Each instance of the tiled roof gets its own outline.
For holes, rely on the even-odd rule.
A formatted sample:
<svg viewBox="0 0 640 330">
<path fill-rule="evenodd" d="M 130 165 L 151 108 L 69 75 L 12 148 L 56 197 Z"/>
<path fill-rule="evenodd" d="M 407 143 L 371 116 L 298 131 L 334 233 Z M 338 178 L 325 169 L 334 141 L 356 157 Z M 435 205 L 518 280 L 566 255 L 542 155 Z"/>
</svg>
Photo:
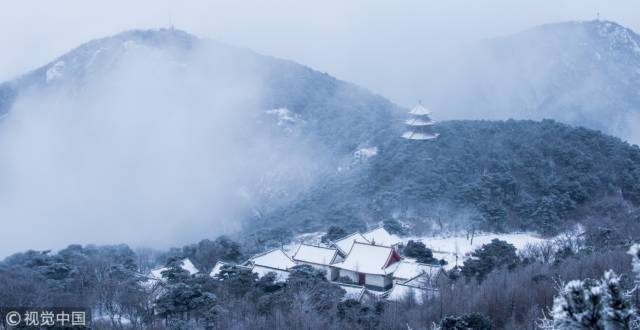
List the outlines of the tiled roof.
<svg viewBox="0 0 640 330">
<path fill-rule="evenodd" d="M 369 242 L 373 244 L 380 245 L 392 246 L 402 242 L 400 238 L 395 235 L 393 235 L 388 232 L 382 227 L 377 227 L 379 228 L 374 229 L 363 234 L 363 235 Z"/>
<path fill-rule="evenodd" d="M 370 243 L 369 242 L 361 233 L 357 232 L 354 233 L 339 239 L 333 242 L 334 246 L 335 246 L 344 254 L 348 254 L 354 242 L 366 243 Z"/>
<path fill-rule="evenodd" d="M 420 263 L 413 261 L 406 260 L 402 260 L 386 268 L 386 273 L 393 273 L 393 277 L 397 279 L 401 279 L 408 280 L 420 275 L 425 274 L 428 276 L 441 270 L 441 266 L 437 265 L 433 265 Z"/>
<path fill-rule="evenodd" d="M 247 261 L 255 265 L 263 266 L 271 268 L 283 270 L 287 270 L 297 265 L 282 249 L 273 249 L 275 250 L 268 251 L 264 253 L 253 256 Z"/>
<path fill-rule="evenodd" d="M 375 245 L 355 242 L 353 245 L 349 253 L 343 262 L 334 264 L 333 266 L 343 269 L 362 273 L 378 275 L 386 275 L 385 268 L 384 268 L 393 252 L 392 247 Z"/>
<path fill-rule="evenodd" d="M 316 264 L 321 265 L 329 265 L 334 262 L 335 259 L 338 252 L 336 248 L 330 248 L 305 244 L 301 244 L 293 257 L 294 261 L 304 262 Z"/>
</svg>

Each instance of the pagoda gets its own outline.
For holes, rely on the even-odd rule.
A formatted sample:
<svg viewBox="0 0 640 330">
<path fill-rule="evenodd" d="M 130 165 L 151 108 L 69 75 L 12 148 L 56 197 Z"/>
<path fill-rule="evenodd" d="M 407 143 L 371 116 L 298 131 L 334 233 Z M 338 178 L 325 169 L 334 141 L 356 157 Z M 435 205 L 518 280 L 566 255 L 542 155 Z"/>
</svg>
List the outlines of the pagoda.
<svg viewBox="0 0 640 330">
<path fill-rule="evenodd" d="M 437 138 L 440 135 L 432 130 L 435 123 L 430 117 L 431 111 L 425 107 L 420 103 L 409 111 L 411 117 L 404 122 L 407 127 L 407 131 L 402 134 L 402 137 L 406 139 L 417 140 L 428 140 Z"/>
</svg>

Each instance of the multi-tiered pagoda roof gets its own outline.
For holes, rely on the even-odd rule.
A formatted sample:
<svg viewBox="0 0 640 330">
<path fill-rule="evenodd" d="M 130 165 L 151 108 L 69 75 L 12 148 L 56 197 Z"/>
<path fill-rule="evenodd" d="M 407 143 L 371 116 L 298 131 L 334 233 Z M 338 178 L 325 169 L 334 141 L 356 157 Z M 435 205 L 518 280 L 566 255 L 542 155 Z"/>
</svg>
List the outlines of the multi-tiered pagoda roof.
<svg viewBox="0 0 640 330">
<path fill-rule="evenodd" d="M 403 133 L 402 137 L 406 139 L 417 140 L 428 140 L 437 138 L 439 134 L 433 131 L 433 126 L 435 123 L 430 117 L 431 111 L 421 104 L 417 105 L 408 112 L 412 116 L 404 122 L 407 127 L 407 131 Z"/>
</svg>

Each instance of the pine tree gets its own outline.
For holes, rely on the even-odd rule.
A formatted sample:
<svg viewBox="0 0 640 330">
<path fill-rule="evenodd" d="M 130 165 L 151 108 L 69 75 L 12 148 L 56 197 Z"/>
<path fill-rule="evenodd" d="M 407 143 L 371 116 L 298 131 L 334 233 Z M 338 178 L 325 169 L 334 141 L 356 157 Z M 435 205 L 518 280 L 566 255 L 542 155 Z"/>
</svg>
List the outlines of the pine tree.
<svg viewBox="0 0 640 330">
<path fill-rule="evenodd" d="M 599 318 L 601 306 L 601 300 L 597 290 L 592 291 L 590 285 L 586 281 L 578 280 L 573 280 L 566 284 L 560 291 L 558 296 L 554 298 L 553 308 L 551 314 L 553 318 L 553 329 L 603 329 L 602 322 Z"/>
<path fill-rule="evenodd" d="M 543 327 L 550 329 L 603 330 L 620 330 L 635 329 L 636 313 L 627 296 L 620 285 L 620 278 L 611 270 L 606 272 L 601 280 L 572 280 L 559 290 L 559 294 L 555 297 L 551 314 L 553 318 L 550 327 Z"/>
<path fill-rule="evenodd" d="M 167 260 L 166 269 L 161 272 L 162 277 L 167 279 L 168 284 L 182 283 L 190 279 L 191 277 L 189 272 L 183 268 L 183 259 L 178 257 L 172 257 Z"/>
<path fill-rule="evenodd" d="M 604 292 L 605 301 L 604 302 L 605 326 L 606 329 L 632 329 L 632 323 L 636 317 L 635 311 L 629 300 L 628 295 L 624 293 L 620 283 L 620 278 L 612 270 L 605 272 L 601 285 Z"/>
</svg>

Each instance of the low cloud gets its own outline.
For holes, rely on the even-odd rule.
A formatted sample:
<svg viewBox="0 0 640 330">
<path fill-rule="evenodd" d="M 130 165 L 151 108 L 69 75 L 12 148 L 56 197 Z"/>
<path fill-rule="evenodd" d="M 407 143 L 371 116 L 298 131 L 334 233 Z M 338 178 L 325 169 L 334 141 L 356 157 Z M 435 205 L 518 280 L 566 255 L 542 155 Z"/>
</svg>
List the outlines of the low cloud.
<svg viewBox="0 0 640 330">
<path fill-rule="evenodd" d="M 245 69 L 253 63 L 222 65 L 222 61 L 212 61 L 210 52 L 205 49 L 182 53 L 142 47 L 127 50 L 117 61 L 96 69 L 86 70 L 92 74 L 77 85 L 65 81 L 65 75 L 73 72 L 62 72 L 57 86 L 31 90 L 22 94 L 0 126 L 0 215 L 3 220 L 3 238 L 0 243 L 0 254 L 4 255 L 26 249 L 59 248 L 71 243 L 127 243 L 137 246 L 167 247 L 229 232 L 239 227 L 240 220 L 252 214 L 261 200 L 270 198 L 263 188 L 291 193 L 313 180 L 310 175 L 319 164 L 311 161 L 312 151 L 304 144 L 273 133 L 256 119 L 264 111 L 259 104 L 262 91 L 260 79 Z"/>
</svg>

